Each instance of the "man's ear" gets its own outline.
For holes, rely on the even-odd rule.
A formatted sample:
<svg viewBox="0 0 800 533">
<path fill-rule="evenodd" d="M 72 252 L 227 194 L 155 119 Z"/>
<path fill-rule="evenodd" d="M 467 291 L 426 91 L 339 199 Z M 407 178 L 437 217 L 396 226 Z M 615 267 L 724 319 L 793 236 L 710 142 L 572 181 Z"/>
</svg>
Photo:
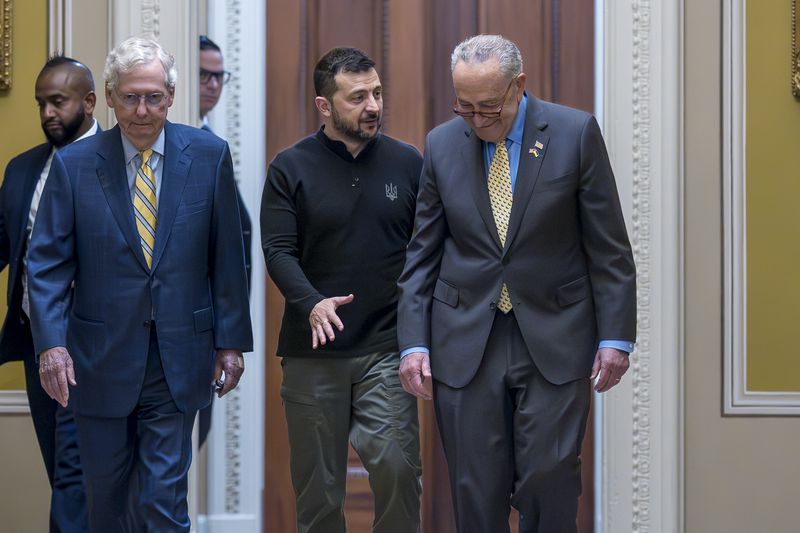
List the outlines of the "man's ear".
<svg viewBox="0 0 800 533">
<path fill-rule="evenodd" d="M 106 100 L 107 104 L 108 107 L 113 109 L 114 108 L 114 104 L 112 96 L 112 90 L 110 87 L 106 86 L 105 91 Z"/>
<path fill-rule="evenodd" d="M 526 73 L 520 73 L 518 76 L 516 81 L 518 89 L 518 101 L 522 100 L 522 94 L 524 93 L 527 79 Z"/>
<path fill-rule="evenodd" d="M 331 105 L 327 98 L 319 96 L 317 96 L 314 101 L 316 107 L 321 114 L 325 117 L 330 117 L 332 113 L 331 109 Z"/>
<path fill-rule="evenodd" d="M 85 114 L 93 114 L 94 109 L 96 104 L 97 97 L 94 91 L 90 91 L 83 99 L 83 106 Z"/>
</svg>

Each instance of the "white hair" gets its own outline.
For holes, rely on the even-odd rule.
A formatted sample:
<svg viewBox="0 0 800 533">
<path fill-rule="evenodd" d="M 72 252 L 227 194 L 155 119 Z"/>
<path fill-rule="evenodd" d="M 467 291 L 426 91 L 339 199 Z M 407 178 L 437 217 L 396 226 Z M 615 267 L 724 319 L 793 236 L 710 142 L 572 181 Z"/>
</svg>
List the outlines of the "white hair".
<svg viewBox="0 0 800 533">
<path fill-rule="evenodd" d="M 106 87 L 114 88 L 118 82 L 120 73 L 125 73 L 139 66 L 148 64 L 156 60 L 160 61 L 164 69 L 166 85 L 170 88 L 174 88 L 177 80 L 177 72 L 174 57 L 168 52 L 156 41 L 141 37 L 131 37 L 115 47 L 107 56 L 103 74 Z"/>
<path fill-rule="evenodd" d="M 466 63 L 482 63 L 492 58 L 497 58 L 501 70 L 508 78 L 513 78 L 519 75 L 522 71 L 523 66 L 521 53 L 516 45 L 511 41 L 499 35 L 488 35 L 482 34 L 467 38 L 456 46 L 451 56 L 451 71 L 454 70 L 459 61 Z"/>
</svg>

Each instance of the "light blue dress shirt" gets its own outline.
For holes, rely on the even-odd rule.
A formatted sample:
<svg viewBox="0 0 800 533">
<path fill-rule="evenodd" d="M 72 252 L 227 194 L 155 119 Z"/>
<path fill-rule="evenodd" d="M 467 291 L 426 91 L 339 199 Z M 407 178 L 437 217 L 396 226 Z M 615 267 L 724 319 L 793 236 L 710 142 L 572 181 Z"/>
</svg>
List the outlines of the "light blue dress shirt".
<svg viewBox="0 0 800 533">
<path fill-rule="evenodd" d="M 509 158 L 512 194 L 515 188 L 523 138 L 527 105 L 527 95 L 523 95 L 515 120 L 506 137 L 506 146 Z M 614 348 L 631 354 L 634 350 L 634 343 L 630 341 L 614 340 L 602 340 L 597 348 Z M 488 171 L 496 149 L 496 143 L 482 142 L 483 148 L 486 175 L 488 176 Z M 429 353 L 429 349 L 425 347 L 414 347 L 403 350 L 400 355 L 401 358 L 411 353 L 418 352 Z"/>
<path fill-rule="evenodd" d="M 132 202 L 135 195 L 135 180 L 138 170 L 141 165 L 141 157 L 139 152 L 128 138 L 121 132 L 121 136 L 126 167 L 127 178 Z M 156 185 L 156 210 L 158 206 L 162 181 L 163 169 L 163 161 L 165 145 L 165 133 L 163 129 L 151 147 L 153 151 L 149 161 L 149 165 L 154 174 Z"/>
</svg>

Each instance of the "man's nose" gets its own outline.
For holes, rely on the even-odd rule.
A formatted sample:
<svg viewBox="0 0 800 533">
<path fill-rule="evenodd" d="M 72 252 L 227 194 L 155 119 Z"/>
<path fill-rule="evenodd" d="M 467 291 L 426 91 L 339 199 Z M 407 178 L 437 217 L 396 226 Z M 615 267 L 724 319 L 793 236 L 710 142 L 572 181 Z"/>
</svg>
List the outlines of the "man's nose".
<svg viewBox="0 0 800 533">
<path fill-rule="evenodd" d="M 45 104 L 40 107 L 40 115 L 42 119 L 47 119 L 55 116 L 55 107 L 50 104 Z"/>
<path fill-rule="evenodd" d="M 137 104 L 136 109 L 136 114 L 140 116 L 143 116 L 147 114 L 148 110 L 145 99 L 140 97 Z"/>
<path fill-rule="evenodd" d="M 374 96 L 375 95 L 370 95 L 367 97 L 366 110 L 372 112 L 376 112 L 379 110 L 379 106 L 378 101 Z"/>
<path fill-rule="evenodd" d="M 472 123 L 475 128 L 482 128 L 487 127 L 497 122 L 497 118 L 488 118 L 481 115 L 476 114 L 471 119 Z"/>
</svg>

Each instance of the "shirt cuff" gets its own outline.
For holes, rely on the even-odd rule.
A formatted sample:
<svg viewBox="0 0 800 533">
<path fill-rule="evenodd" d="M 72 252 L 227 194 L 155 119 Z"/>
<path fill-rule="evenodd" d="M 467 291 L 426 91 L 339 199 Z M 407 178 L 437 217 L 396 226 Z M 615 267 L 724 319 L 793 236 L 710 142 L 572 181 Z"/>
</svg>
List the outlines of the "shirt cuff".
<svg viewBox="0 0 800 533">
<path fill-rule="evenodd" d="M 629 341 L 613 340 L 604 340 L 599 343 L 599 348 L 614 348 L 623 351 L 627 352 L 629 354 L 633 353 L 634 349 L 634 342 Z"/>
<path fill-rule="evenodd" d="M 429 354 L 429 349 L 425 347 L 412 347 L 404 350 L 400 353 L 400 357 L 401 359 L 407 355 L 411 353 L 418 352 Z"/>
</svg>

